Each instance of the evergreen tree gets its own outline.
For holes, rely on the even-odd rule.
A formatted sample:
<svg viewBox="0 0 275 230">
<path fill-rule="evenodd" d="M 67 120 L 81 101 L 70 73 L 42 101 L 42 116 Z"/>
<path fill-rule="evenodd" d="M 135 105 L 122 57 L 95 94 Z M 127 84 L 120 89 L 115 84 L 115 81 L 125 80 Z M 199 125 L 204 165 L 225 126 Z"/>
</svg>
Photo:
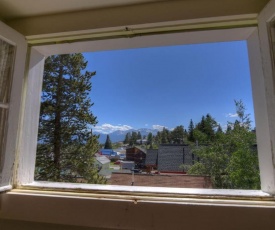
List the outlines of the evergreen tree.
<svg viewBox="0 0 275 230">
<path fill-rule="evenodd" d="M 180 144 L 183 143 L 185 132 L 184 133 L 184 128 L 181 124 L 180 126 L 178 126 L 171 132 L 171 136 L 172 142 L 176 144 Z"/>
<path fill-rule="evenodd" d="M 208 140 L 213 141 L 215 136 L 215 130 L 217 126 L 217 122 L 214 119 L 210 114 L 207 114 L 205 118 L 204 130 L 202 131 L 207 135 L 208 139 Z"/>
<path fill-rule="evenodd" d="M 192 120 L 191 118 L 188 128 L 188 140 L 192 142 L 196 141 L 195 140 L 194 135 L 194 125 Z"/>
<path fill-rule="evenodd" d="M 112 149 L 112 143 L 110 139 L 109 135 L 107 135 L 104 147 L 104 149 Z"/>
<path fill-rule="evenodd" d="M 227 132 L 227 134 L 231 132 L 232 130 L 232 128 L 230 124 L 227 124 L 226 134 Z"/>
<path fill-rule="evenodd" d="M 35 178 L 36 180 L 76 182 L 77 177 L 81 177 L 89 183 L 102 183 L 106 180 L 99 176 L 94 165 L 94 154 L 98 151 L 99 145 L 98 140 L 98 136 L 92 134 L 91 127 L 97 123 L 97 119 L 92 113 L 91 108 L 93 105 L 89 96 L 92 86 L 91 79 L 95 72 L 84 71 L 87 64 L 82 54 L 71 54 L 67 55 L 55 55 L 47 58 L 45 62 L 39 126 Z"/>
<path fill-rule="evenodd" d="M 138 132 L 137 136 L 137 140 L 139 140 L 139 143 L 138 144 L 142 145 L 142 136 L 140 132 Z"/>
<path fill-rule="evenodd" d="M 197 129 L 202 132 L 204 133 L 205 127 L 205 116 L 202 116 L 201 121 L 196 125 L 196 129 Z"/>
<path fill-rule="evenodd" d="M 207 143 L 213 141 L 215 137 L 215 130 L 217 127 L 217 123 L 213 117 L 209 114 L 205 115 L 207 116 L 202 116 L 202 118 L 200 122 L 196 125 L 195 132 L 193 132 L 196 137 L 194 138 L 199 141 Z M 196 139 L 199 138 L 200 140 Z"/>
<path fill-rule="evenodd" d="M 225 133 L 221 132 L 214 141 L 210 142 L 207 146 L 201 146 L 198 148 L 194 149 L 194 153 L 201 159 L 197 162 L 189 169 L 188 174 L 208 175 L 211 177 L 212 183 L 215 188 L 247 189 L 259 189 L 260 187 L 259 167 L 258 162 L 257 149 L 255 148 L 256 138 L 255 132 L 250 129 L 251 122 L 248 114 L 245 114 L 245 108 L 241 101 L 235 101 L 236 109 L 239 119 L 234 122 L 236 123 L 228 123 L 228 131 Z"/>
<path fill-rule="evenodd" d="M 216 134 L 223 133 L 222 127 L 221 127 L 219 123 L 216 133 Z"/>
<path fill-rule="evenodd" d="M 161 144 L 161 133 L 162 132 L 158 131 L 156 136 L 155 137 L 155 141 L 157 145 L 160 144 Z"/>
<path fill-rule="evenodd" d="M 140 132 L 138 130 L 137 139 L 142 139 L 142 136 Z"/>
<path fill-rule="evenodd" d="M 131 141 L 130 141 L 132 146 L 136 144 L 138 137 L 138 136 L 137 132 L 133 131 L 131 137 Z"/>
<path fill-rule="evenodd" d="M 127 133 L 123 142 L 125 144 L 129 144 L 130 143 L 131 135 L 130 133 Z"/>
<path fill-rule="evenodd" d="M 161 133 L 161 144 L 165 144 L 168 143 L 168 139 L 166 130 L 164 127 Z"/>
<path fill-rule="evenodd" d="M 150 148 L 153 148 L 153 134 L 150 132 L 147 137 L 147 144 L 150 145 Z"/>
</svg>

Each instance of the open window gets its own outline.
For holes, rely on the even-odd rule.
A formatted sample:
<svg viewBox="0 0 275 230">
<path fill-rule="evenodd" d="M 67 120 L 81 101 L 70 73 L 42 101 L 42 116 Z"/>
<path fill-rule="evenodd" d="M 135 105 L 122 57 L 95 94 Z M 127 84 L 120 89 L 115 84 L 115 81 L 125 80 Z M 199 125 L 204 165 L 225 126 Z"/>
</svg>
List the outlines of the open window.
<svg viewBox="0 0 275 230">
<path fill-rule="evenodd" d="M 254 98 L 259 149 L 262 189 L 265 192 L 274 193 L 275 188 L 274 177 L 274 168 L 272 164 L 273 155 L 272 151 L 274 126 L 272 116 L 274 108 L 273 101 L 273 89 L 272 70 L 272 66 L 268 64 L 271 59 L 269 49 L 269 32 L 266 27 L 266 22 L 269 21 L 273 14 L 270 6 L 265 9 L 260 17 L 260 40 L 258 34 L 258 29 L 252 26 L 248 27 L 223 29 L 219 28 L 210 30 L 169 33 L 164 29 L 159 25 L 146 33 L 133 36 L 134 32 L 128 29 L 124 30 L 119 29 L 115 39 L 114 31 L 106 29 L 101 35 L 97 32 L 93 34 L 93 30 L 86 38 L 91 41 L 76 41 L 84 38 L 76 37 L 74 42 L 57 44 L 44 44 L 53 42 L 54 38 L 42 37 L 39 42 L 39 38 L 28 38 L 31 45 L 28 75 L 24 86 L 22 76 L 24 72 L 24 68 L 22 64 L 25 60 L 24 51 L 20 63 L 22 68 L 14 67 L 14 71 L 20 71 L 21 77 L 12 79 L 21 80 L 18 84 L 13 84 L 12 91 L 23 99 L 24 106 L 20 117 L 19 113 L 21 100 L 16 100 L 17 106 L 15 111 L 11 112 L 13 93 L 12 94 L 9 115 L 9 119 L 15 120 L 12 125 L 14 129 L 20 131 L 12 133 L 8 129 L 7 147 L 12 146 L 15 150 L 5 151 L 11 153 L 9 162 L 4 154 L 5 165 L 2 171 L 2 179 L 3 185 L 9 185 L 12 172 L 12 166 L 14 162 L 18 167 L 14 183 L 18 186 L 46 186 L 33 181 L 34 173 L 35 158 L 37 134 L 37 127 L 39 115 L 40 95 L 42 83 L 43 68 L 45 57 L 55 54 L 61 54 L 79 52 L 84 52 L 145 47 L 151 47 L 165 45 L 175 45 L 225 41 L 244 40 L 248 41 L 250 61 L 251 65 L 253 94 Z M 267 61 L 263 67 L 266 72 L 262 72 L 262 59 L 266 54 Z M 20 142 L 15 138 L 9 138 L 9 135 L 15 134 L 20 137 Z M 15 154 L 17 147 L 20 151 L 15 163 Z M 165 34 L 157 35 L 156 29 Z M 23 84 L 25 94 L 21 93 L 21 88 Z M 19 117 L 22 118 L 22 121 L 18 127 Z M 17 45 L 16 56 L 18 53 L 19 45 Z M 48 185 L 59 187 L 62 185 Z M 111 191 L 116 189 L 110 186 Z M 62 39 L 66 42 L 66 36 Z M 18 60 L 15 58 L 15 66 Z M 271 76 L 266 77 L 266 73 Z M 10 140 L 14 144 L 9 144 Z M 163 26 L 167 29 L 167 25 Z"/>
<path fill-rule="evenodd" d="M 19 140 L 19 134 L 18 132 L 20 117 L 21 100 L 17 100 L 22 96 L 25 68 L 25 64 L 27 49 L 27 45 L 24 37 L 4 24 L 0 22 L 0 95 L 0 191 L 6 190 L 11 188 L 15 169 L 14 164 L 16 157 L 15 157 L 18 152 Z"/>
<path fill-rule="evenodd" d="M 153 228 L 164 229 L 168 226 L 172 229 L 181 229 L 187 226 L 197 229 L 207 226 L 214 229 L 230 229 L 246 227 L 253 229 L 257 228 L 270 229 L 274 228 L 274 205 L 275 183 L 274 157 L 275 141 L 275 120 L 274 72 L 271 49 L 269 23 L 275 18 L 275 0 L 270 0 L 268 4 L 258 18 L 259 26 L 252 25 L 237 29 L 241 23 L 231 22 L 232 29 L 223 30 L 219 28 L 211 31 L 202 26 L 204 31 L 190 32 L 178 34 L 179 40 L 172 38 L 171 34 L 166 36 L 169 42 L 175 44 L 225 41 L 230 40 L 247 40 L 250 61 L 254 106 L 256 118 L 257 134 L 261 176 L 261 191 L 251 191 L 187 190 L 158 189 L 127 187 L 106 187 L 86 185 L 81 184 L 77 185 L 58 183 L 36 183 L 33 179 L 36 146 L 37 128 L 34 124 L 38 124 L 38 113 L 40 101 L 41 83 L 41 78 L 43 74 L 44 58 L 52 54 L 58 54 L 108 49 L 112 46 L 119 48 L 128 47 L 141 47 L 143 41 L 139 46 L 135 43 L 139 38 L 84 42 L 76 42 L 84 38 L 78 35 L 78 31 L 68 35 L 39 35 L 35 38 L 26 37 L 31 47 L 29 69 L 26 73 L 26 82 L 23 82 L 26 48 L 23 36 L 18 42 L 12 42 L 17 35 L 4 25 L 0 25 L 0 32 L 4 40 L 16 47 L 16 54 L 9 112 L 9 127 L 7 134 L 4 166 L 1 172 L 1 190 L 10 189 L 12 177 L 16 189 L 6 194 L 1 194 L 1 218 L 15 220 L 16 224 L 21 226 L 33 222 L 34 228 L 46 226 L 41 224 L 47 223 L 59 224 L 58 228 L 70 228 L 73 224 L 76 228 L 83 226 L 92 228 L 149 229 Z M 154 36 L 144 36 L 144 40 L 147 45 L 152 46 L 159 44 L 161 40 L 156 40 Z M 51 42 L 63 41 L 63 44 L 45 45 L 51 36 Z M 126 33 L 124 27 L 118 30 Z M 202 217 L 200 221 L 196 220 L 197 216 Z M 48 228 L 56 227 L 49 224 Z M 20 106 L 23 112 L 19 114 Z M 21 136 L 19 143 L 17 136 Z M 127 35 L 131 38 L 129 30 Z M 97 33 L 93 38 L 101 34 Z M 63 224 L 71 226 L 59 226 Z M 71 40 L 72 43 L 65 43 Z M 17 172 L 13 173 L 16 167 Z M 36 45 L 31 41 L 36 41 Z M 22 94 L 22 84 L 24 91 Z"/>
<path fill-rule="evenodd" d="M 19 163 L 18 186 L 29 187 L 27 188 L 41 186 L 60 187 L 60 184 L 42 183 L 33 181 L 36 149 L 37 131 L 37 127 L 39 115 L 40 101 L 40 92 L 42 85 L 42 79 L 44 63 L 44 58 L 49 55 L 70 53 L 77 52 L 86 52 L 108 50 L 112 50 L 132 48 L 151 47 L 167 45 L 192 44 L 197 43 L 214 42 L 229 41 L 248 40 L 248 44 L 252 36 L 258 30 L 254 27 L 245 27 L 247 28 L 242 28 L 219 30 L 203 31 L 193 32 L 173 33 L 158 35 L 149 35 L 141 37 L 125 38 L 119 38 L 103 40 L 88 41 L 51 45 L 33 46 L 31 50 L 30 69 L 28 77 L 27 91 L 23 125 L 23 129 L 28 130 L 29 136 L 23 135 L 22 138 L 22 150 L 24 153 L 24 162 Z M 90 185 L 82 185 L 86 188 L 95 189 L 111 190 L 112 191 L 117 189 L 126 191 L 130 188 L 109 186 L 105 187 Z M 133 190 L 137 191 L 144 190 L 143 188 L 131 188 L 131 192 Z M 155 191 L 153 188 L 149 188 L 144 191 Z M 65 185 L 74 187 L 80 185 Z M 180 193 L 185 193 L 186 191 L 181 190 Z M 160 193 L 163 190 L 158 189 Z"/>
</svg>

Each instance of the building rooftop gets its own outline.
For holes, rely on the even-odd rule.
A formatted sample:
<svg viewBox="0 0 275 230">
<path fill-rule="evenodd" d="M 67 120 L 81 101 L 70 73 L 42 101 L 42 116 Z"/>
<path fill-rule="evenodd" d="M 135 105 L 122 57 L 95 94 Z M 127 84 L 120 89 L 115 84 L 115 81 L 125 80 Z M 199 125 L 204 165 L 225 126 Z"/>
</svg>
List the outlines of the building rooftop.
<svg viewBox="0 0 275 230">
<path fill-rule="evenodd" d="M 206 176 L 183 175 L 169 174 L 160 175 L 158 174 L 134 174 L 134 185 L 137 186 L 142 186 L 161 187 L 165 187 L 188 188 L 212 188 L 210 177 Z M 132 177 L 133 179 L 132 173 L 125 173 L 113 172 L 108 184 L 115 185 L 131 185 L 132 183 Z"/>
</svg>

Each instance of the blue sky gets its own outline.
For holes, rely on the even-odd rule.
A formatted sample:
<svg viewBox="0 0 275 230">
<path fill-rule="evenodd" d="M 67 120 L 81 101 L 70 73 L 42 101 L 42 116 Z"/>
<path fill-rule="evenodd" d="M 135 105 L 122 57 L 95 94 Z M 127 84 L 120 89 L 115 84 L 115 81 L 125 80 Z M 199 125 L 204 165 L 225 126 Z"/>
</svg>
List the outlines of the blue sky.
<svg viewBox="0 0 275 230">
<path fill-rule="evenodd" d="M 212 43 L 195 45 L 172 46 L 123 50 L 86 53 L 84 55 L 88 62 L 88 70 L 97 72 L 92 81 L 92 90 L 90 94 L 91 99 L 94 104 L 92 110 L 99 122 L 94 130 L 107 133 L 117 130 L 126 130 L 132 128 L 159 128 L 166 127 L 170 129 L 182 124 L 187 130 L 191 118 L 196 123 L 200 121 L 202 115 L 211 114 L 222 126 L 226 126 L 227 122 L 236 120 L 234 99 L 243 101 L 253 122 L 254 115 L 246 41 L 233 42 Z"/>
</svg>

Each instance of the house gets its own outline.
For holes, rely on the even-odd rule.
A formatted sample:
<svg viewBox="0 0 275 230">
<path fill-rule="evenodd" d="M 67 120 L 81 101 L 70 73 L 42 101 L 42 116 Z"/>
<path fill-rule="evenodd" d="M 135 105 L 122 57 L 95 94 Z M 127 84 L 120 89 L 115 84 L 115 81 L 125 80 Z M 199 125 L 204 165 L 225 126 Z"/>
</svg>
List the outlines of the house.
<svg viewBox="0 0 275 230">
<path fill-rule="evenodd" d="M 139 145 L 147 144 L 148 140 L 147 142 L 147 139 L 137 139 L 136 142 L 136 144 L 141 144 Z"/>
<path fill-rule="evenodd" d="M 179 172 L 183 173 L 185 171 L 181 167 L 183 164 L 192 165 L 194 161 L 194 157 L 196 157 L 192 153 L 190 149 L 190 146 L 185 144 L 161 144 L 160 146 L 159 144 L 158 155 L 158 171 L 163 172 Z"/>
<path fill-rule="evenodd" d="M 145 163 L 146 155 L 146 150 L 142 148 L 135 146 L 126 149 L 126 161 L 134 161 L 136 165 L 139 165 L 139 167 L 143 167 Z"/>
<path fill-rule="evenodd" d="M 194 230 L 209 229 L 213 230 L 250 229 L 274 229 L 275 211 L 274 199 L 275 191 L 275 124 L 274 119 L 275 109 L 274 78 L 274 55 L 272 43 L 274 32 L 275 0 L 124 0 L 102 1 L 57 0 L 53 1 L 43 0 L 1 0 L 0 5 L 0 39 L 10 42 L 16 49 L 14 63 L 10 103 L 0 102 L 1 113 L 8 114 L 8 129 L 1 154 L 0 173 L 0 228 L 9 230 L 26 229 L 30 230 L 43 229 L 73 230 L 118 229 L 142 229 L 147 230 L 156 229 L 160 230 L 171 229 L 176 230 L 188 228 Z M 55 54 L 154 46 L 236 41 L 243 40 L 247 41 L 254 103 L 261 177 L 261 191 L 228 190 L 224 191 L 213 190 L 169 188 L 161 189 L 123 186 L 77 185 L 58 183 L 40 183 L 33 181 L 35 158 L 37 127 L 39 116 L 39 98 L 45 57 Z"/>
<path fill-rule="evenodd" d="M 110 159 L 107 157 L 103 155 L 98 154 L 97 153 L 95 157 L 96 159 L 96 160 L 94 164 L 98 169 L 98 173 L 100 176 L 104 176 L 106 178 L 110 178 L 112 173 L 111 174 L 110 165 Z"/>
<path fill-rule="evenodd" d="M 108 157 L 113 157 L 117 156 L 117 152 L 116 152 L 112 149 L 100 149 L 99 152 L 99 154 L 104 155 Z"/>
<path fill-rule="evenodd" d="M 153 169 L 157 169 L 158 155 L 158 149 L 147 149 L 147 151 L 145 163 L 146 169 L 147 167 L 150 172 Z"/>
<path fill-rule="evenodd" d="M 117 154 L 116 158 L 120 160 L 122 160 L 126 159 L 126 149 L 124 147 L 120 147 L 122 148 L 114 149 L 114 150 Z"/>
<path fill-rule="evenodd" d="M 158 149 L 148 149 L 145 164 L 147 168 L 154 168 L 158 170 L 159 172 L 174 173 L 184 173 L 184 169 L 180 166 L 184 165 L 193 165 L 196 161 L 200 160 L 199 159 L 196 155 L 192 153 L 191 148 L 189 145 L 185 144 L 162 144 L 160 145 L 159 145 Z"/>
<path fill-rule="evenodd" d="M 99 170 L 99 171 L 104 170 L 108 170 L 110 167 L 110 161 L 106 156 L 97 154 L 95 157 L 96 158 L 95 165 Z"/>
<path fill-rule="evenodd" d="M 121 169 L 127 169 L 131 170 L 135 168 L 135 162 L 133 161 L 121 161 L 120 164 Z"/>
</svg>

